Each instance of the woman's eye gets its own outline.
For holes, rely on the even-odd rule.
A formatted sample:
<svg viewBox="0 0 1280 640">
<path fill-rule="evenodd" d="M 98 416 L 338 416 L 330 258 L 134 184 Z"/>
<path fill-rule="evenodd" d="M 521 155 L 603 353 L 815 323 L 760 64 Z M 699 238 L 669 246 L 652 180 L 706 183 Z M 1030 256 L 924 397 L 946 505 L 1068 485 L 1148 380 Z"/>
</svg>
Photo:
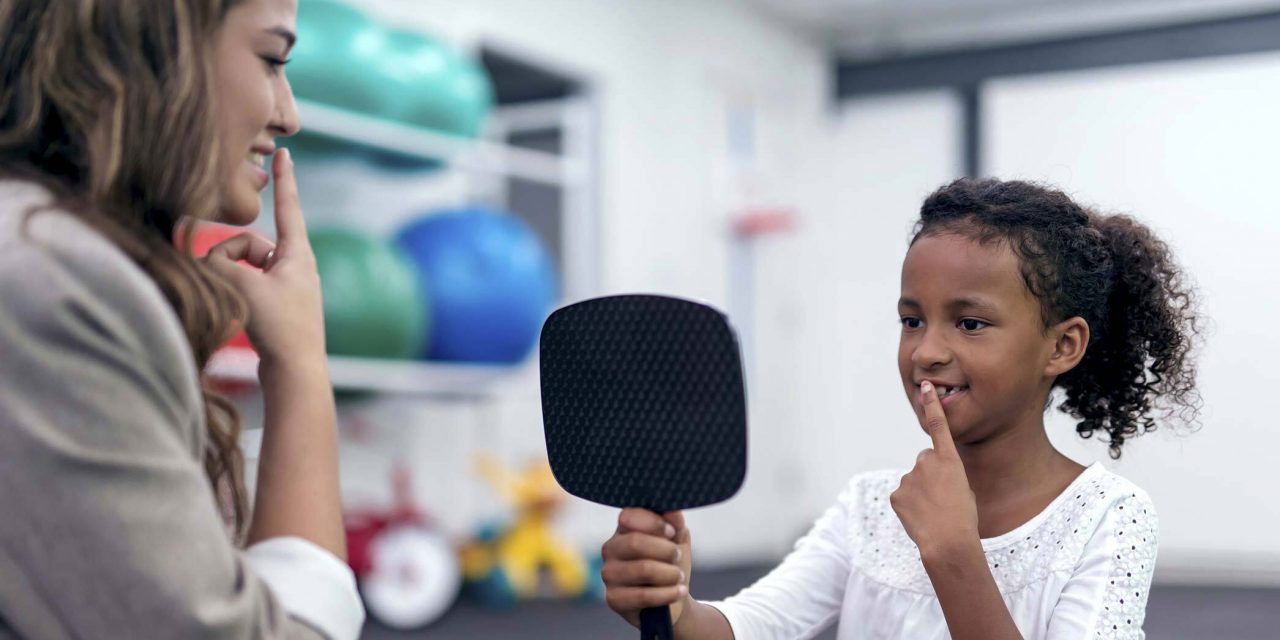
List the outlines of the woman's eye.
<svg viewBox="0 0 1280 640">
<path fill-rule="evenodd" d="M 977 331 L 990 324 L 980 320 L 969 318 L 967 318 L 960 321 L 959 325 L 963 330 L 972 332 Z"/>
<path fill-rule="evenodd" d="M 919 329 L 922 323 L 920 319 L 913 317 L 900 317 L 900 322 L 904 328 L 911 329 Z"/>
<path fill-rule="evenodd" d="M 277 72 L 290 62 L 290 60 L 267 55 L 264 55 L 259 57 L 261 57 L 267 65 L 273 72 Z"/>
</svg>

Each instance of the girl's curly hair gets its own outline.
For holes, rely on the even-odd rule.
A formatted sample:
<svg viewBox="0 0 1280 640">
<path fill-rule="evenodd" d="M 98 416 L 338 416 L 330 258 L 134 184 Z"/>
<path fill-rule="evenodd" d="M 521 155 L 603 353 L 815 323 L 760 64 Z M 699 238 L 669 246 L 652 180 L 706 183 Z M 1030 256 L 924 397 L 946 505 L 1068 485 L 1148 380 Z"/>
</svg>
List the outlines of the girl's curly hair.
<svg viewBox="0 0 1280 640">
<path fill-rule="evenodd" d="M 1191 354 L 1203 332 L 1203 320 L 1197 313 L 1194 291 L 1173 258 L 1169 247 L 1144 225 L 1125 215 L 1102 215 L 1082 207 L 1061 191 L 1028 182 L 963 178 L 939 188 L 925 200 L 912 239 L 955 232 L 983 243 L 1005 242 L 1019 259 L 1024 282 L 1040 302 L 1045 329 L 1075 315 L 1083 318 L 1091 329 L 1086 354 L 1076 367 L 1055 380 L 1066 396 L 1059 409 L 1079 420 L 1075 429 L 1085 439 L 1104 432 L 1112 458 L 1120 458 L 1122 445 L 1130 437 L 1156 429 L 1156 418 L 1173 419 L 1195 428 L 1201 400 L 1196 388 L 1196 366 Z"/>
</svg>

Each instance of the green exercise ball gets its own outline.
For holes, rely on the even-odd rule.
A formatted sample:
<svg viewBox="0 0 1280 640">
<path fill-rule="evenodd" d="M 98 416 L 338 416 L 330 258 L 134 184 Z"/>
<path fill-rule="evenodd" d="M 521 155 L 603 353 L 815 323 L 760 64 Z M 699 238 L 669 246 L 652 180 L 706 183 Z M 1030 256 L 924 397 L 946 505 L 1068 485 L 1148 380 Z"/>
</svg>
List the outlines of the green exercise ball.
<svg viewBox="0 0 1280 640">
<path fill-rule="evenodd" d="M 392 244 L 358 231 L 332 228 L 315 230 L 310 235 L 321 281 L 328 353 L 338 355 L 383 358 L 413 358 L 421 352 L 429 323 L 426 295 L 411 260 Z"/>
</svg>

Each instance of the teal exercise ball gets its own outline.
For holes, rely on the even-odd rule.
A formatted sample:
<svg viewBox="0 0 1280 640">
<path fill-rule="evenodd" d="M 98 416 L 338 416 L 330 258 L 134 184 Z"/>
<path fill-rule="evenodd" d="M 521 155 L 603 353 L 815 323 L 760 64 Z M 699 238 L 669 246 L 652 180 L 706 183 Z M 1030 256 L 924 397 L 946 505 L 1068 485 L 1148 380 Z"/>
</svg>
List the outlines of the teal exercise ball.
<svg viewBox="0 0 1280 640">
<path fill-rule="evenodd" d="M 294 94 L 298 98 L 363 114 L 377 115 L 385 111 L 389 98 L 381 79 L 369 71 L 380 63 L 379 56 L 384 45 L 385 31 L 359 11 L 338 0 L 303 0 L 298 8 L 297 29 L 298 38 L 286 69 Z"/>
<path fill-rule="evenodd" d="M 302 0 L 298 8 L 297 28 L 298 38 L 285 71 L 297 99 L 364 115 L 383 115 L 387 110 L 390 97 L 380 79 L 369 71 L 378 64 L 385 34 L 382 28 L 359 11 L 339 0 Z M 360 153 L 351 143 L 308 130 L 304 128 L 298 135 L 282 141 L 302 163 L 355 155 Z"/>
<path fill-rule="evenodd" d="M 421 352 L 430 327 L 427 290 L 420 282 L 413 263 L 400 249 L 388 242 L 355 230 L 332 228 L 315 230 L 310 235 L 322 287 L 327 349 L 330 354 L 362 357 L 411 359 Z"/>
<path fill-rule="evenodd" d="M 388 107 L 388 117 L 405 124 L 455 136 L 474 137 L 479 134 L 492 108 L 493 100 L 492 84 L 481 65 L 434 38 L 406 31 L 389 31 L 383 41 L 385 47 L 379 68 L 381 76 L 396 97 Z"/>
<path fill-rule="evenodd" d="M 448 125 L 456 134 L 469 137 L 478 136 L 492 110 L 494 99 L 494 89 L 490 78 L 485 68 L 476 59 L 459 55 L 454 68 L 454 72 L 445 89 L 450 101 L 455 107 Z"/>
</svg>

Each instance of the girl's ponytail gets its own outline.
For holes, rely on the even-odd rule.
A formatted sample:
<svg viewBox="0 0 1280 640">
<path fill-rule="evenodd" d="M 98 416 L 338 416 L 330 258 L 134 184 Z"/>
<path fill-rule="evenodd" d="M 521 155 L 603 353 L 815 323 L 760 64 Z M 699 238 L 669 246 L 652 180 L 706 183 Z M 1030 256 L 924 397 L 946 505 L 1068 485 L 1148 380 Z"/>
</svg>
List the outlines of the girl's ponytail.
<svg viewBox="0 0 1280 640">
<path fill-rule="evenodd" d="M 1097 326 L 1091 326 L 1094 337 L 1082 362 L 1057 381 L 1067 394 L 1059 409 L 1081 420 L 1075 429 L 1086 439 L 1098 432 L 1105 432 L 1112 458 L 1119 458 L 1122 442 L 1136 434 L 1154 430 L 1157 418 L 1179 420 L 1191 426 L 1201 403 L 1195 386 L 1196 368 L 1190 353 L 1201 328 L 1191 290 L 1166 243 L 1155 236 L 1150 229 L 1128 216 L 1091 214 L 1089 226 L 1100 234 L 1111 265 L 1105 316 Z"/>
</svg>

